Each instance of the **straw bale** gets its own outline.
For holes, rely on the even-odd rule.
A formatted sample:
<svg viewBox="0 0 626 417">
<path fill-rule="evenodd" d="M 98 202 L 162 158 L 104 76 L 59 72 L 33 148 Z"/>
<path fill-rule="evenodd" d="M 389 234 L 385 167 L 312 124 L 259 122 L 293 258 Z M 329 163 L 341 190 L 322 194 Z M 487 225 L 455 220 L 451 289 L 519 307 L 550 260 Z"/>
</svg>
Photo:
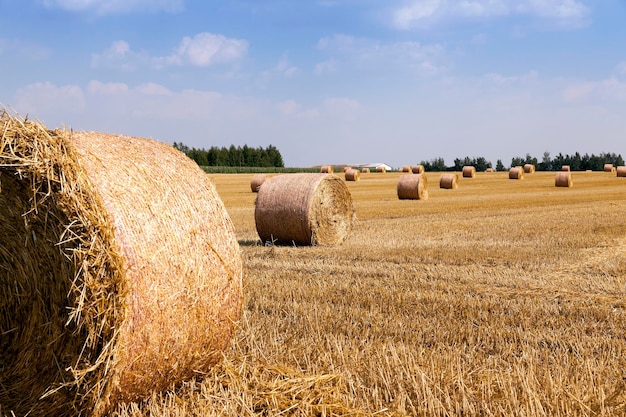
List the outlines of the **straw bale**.
<svg viewBox="0 0 626 417">
<path fill-rule="evenodd" d="M 268 179 L 260 189 L 255 203 L 255 220 L 257 231 L 261 240 L 266 243 L 308 245 L 333 245 L 342 242 L 351 230 L 354 213 L 352 197 L 344 181 L 335 175 L 298 173 L 278 175 Z"/>
<path fill-rule="evenodd" d="M 425 169 L 423 165 L 414 165 L 411 170 L 413 174 L 421 174 L 425 172 Z"/>
<path fill-rule="evenodd" d="M 558 187 L 572 187 L 573 183 L 571 174 L 572 173 L 563 171 L 561 172 L 557 172 L 555 178 L 555 186 Z"/>
<path fill-rule="evenodd" d="M 411 166 L 407 165 L 403 165 L 405 166 L 402 166 L 400 172 L 410 172 L 412 171 Z"/>
<path fill-rule="evenodd" d="M 570 166 L 568 165 L 562 165 L 561 170 L 561 171 L 565 172 L 569 172 L 570 170 Z"/>
<path fill-rule="evenodd" d="M 368 168 L 362 168 L 361 173 L 365 174 L 366 173 L 370 173 L 370 169 Z"/>
<path fill-rule="evenodd" d="M 333 173 L 334 171 L 334 166 L 330 165 L 325 165 L 321 167 L 320 172 L 321 173 Z"/>
<path fill-rule="evenodd" d="M 525 171 L 523 168 L 519 167 L 514 167 L 509 170 L 509 179 L 516 179 L 520 180 L 524 178 L 524 175 Z"/>
<path fill-rule="evenodd" d="M 343 170 L 344 173 L 353 168 L 350 166 L 345 166 L 344 165 Z"/>
<path fill-rule="evenodd" d="M 427 182 L 427 177 L 423 174 L 410 174 L 400 176 L 397 186 L 397 194 L 399 199 L 424 200 L 428 199 Z"/>
<path fill-rule="evenodd" d="M 376 172 L 379 173 L 386 173 L 386 169 L 385 166 L 380 165 L 382 166 L 377 166 L 376 168 Z"/>
<path fill-rule="evenodd" d="M 440 180 L 440 188 L 447 189 L 457 189 L 458 187 L 458 174 L 454 173 L 446 173 L 441 175 Z"/>
<path fill-rule="evenodd" d="M 495 172 L 495 171 L 494 169 L 490 167 L 491 168 L 487 168 L 485 171 L 485 172 L 490 173 Z"/>
<path fill-rule="evenodd" d="M 258 192 L 258 190 L 267 178 L 267 174 L 256 174 L 252 176 L 251 183 L 250 182 L 252 192 Z"/>
<path fill-rule="evenodd" d="M 620 166 L 616 168 L 617 177 L 626 177 L 626 166 Z"/>
<path fill-rule="evenodd" d="M 473 166 L 464 166 L 462 170 L 462 176 L 465 178 L 474 178 L 476 173 L 476 168 Z"/>
<path fill-rule="evenodd" d="M 0 269 L 5 277 L 0 281 L 0 403 L 3 413 L 34 416 L 106 415 L 122 402 L 140 400 L 208 370 L 218 361 L 232 338 L 242 307 L 242 259 L 231 221 L 208 176 L 190 159 L 169 145 L 146 139 L 89 132 L 50 131 L 38 122 L 27 121 L 3 111 L 0 117 Z"/>
<path fill-rule="evenodd" d="M 609 163 L 603 165 L 605 166 L 603 168 L 604 172 L 612 173 L 616 172 L 616 170 L 613 164 L 607 164 Z"/>
<path fill-rule="evenodd" d="M 360 171 L 357 169 L 350 169 L 345 172 L 345 180 L 348 181 L 359 181 L 360 179 Z"/>
<path fill-rule="evenodd" d="M 524 174 L 525 173 L 530 174 L 534 173 L 536 169 L 534 164 L 525 164 L 523 167 Z"/>
</svg>

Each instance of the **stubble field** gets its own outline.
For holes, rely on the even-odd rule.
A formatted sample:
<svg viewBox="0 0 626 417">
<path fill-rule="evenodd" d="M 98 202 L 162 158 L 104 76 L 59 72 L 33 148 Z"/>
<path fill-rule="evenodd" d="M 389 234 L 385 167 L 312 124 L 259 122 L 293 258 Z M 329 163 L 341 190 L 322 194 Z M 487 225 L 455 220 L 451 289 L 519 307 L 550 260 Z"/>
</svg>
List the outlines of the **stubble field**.
<svg viewBox="0 0 626 417">
<path fill-rule="evenodd" d="M 251 174 L 214 174 L 210 175 L 233 221 L 241 247 L 244 264 L 244 311 L 238 332 L 223 360 L 212 372 L 140 404 L 131 404 L 117 411 L 119 416 L 330 416 L 334 415 L 427 416 L 621 416 L 626 414 L 626 180 L 613 174 L 573 172 L 574 188 L 554 188 L 554 173 L 537 172 L 519 180 L 508 180 L 508 173 L 478 173 L 475 179 L 459 178 L 458 190 L 439 190 L 439 173 L 427 173 L 429 200 L 397 200 L 396 187 L 400 173 L 363 174 L 359 182 L 347 182 L 353 198 L 356 218 L 350 235 L 341 245 L 329 247 L 264 246 L 259 242 L 254 223 L 255 194 L 250 191 Z"/>
</svg>

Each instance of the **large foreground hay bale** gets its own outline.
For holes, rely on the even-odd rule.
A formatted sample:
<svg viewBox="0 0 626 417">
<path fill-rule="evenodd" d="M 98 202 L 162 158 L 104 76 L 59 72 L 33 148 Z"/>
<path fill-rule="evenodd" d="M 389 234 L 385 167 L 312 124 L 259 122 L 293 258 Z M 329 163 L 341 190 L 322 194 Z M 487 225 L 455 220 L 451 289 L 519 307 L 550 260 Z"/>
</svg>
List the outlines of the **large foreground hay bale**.
<svg viewBox="0 0 626 417">
<path fill-rule="evenodd" d="M 617 177 L 626 177 L 626 166 L 620 166 L 616 168 Z"/>
<path fill-rule="evenodd" d="M 337 176 L 325 174 L 312 174 L 301 173 L 278 175 L 268 179 L 258 193 L 255 206 L 255 223 L 260 239 L 264 242 L 283 244 L 314 245 L 334 245 L 343 241 L 351 229 L 354 212 L 351 194 L 343 180 Z"/>
<path fill-rule="evenodd" d="M 514 167 L 509 169 L 509 179 L 516 179 L 520 180 L 524 178 L 524 175 L 525 171 L 523 168 L 519 167 Z"/>
<path fill-rule="evenodd" d="M 476 174 L 476 168 L 473 166 L 464 166 L 462 169 L 462 176 L 465 178 L 474 178 Z"/>
<path fill-rule="evenodd" d="M 555 178 L 555 186 L 558 187 L 572 187 L 573 183 L 571 173 L 569 172 L 563 171 L 561 172 L 557 172 Z"/>
<path fill-rule="evenodd" d="M 3 413 L 34 416 L 99 415 L 109 414 L 119 402 L 141 400 L 155 391 L 169 389 L 173 384 L 201 375 L 216 363 L 231 340 L 242 306 L 242 267 L 240 251 L 230 218 L 207 175 L 191 160 L 171 146 L 151 140 L 97 133 L 50 131 L 39 123 L 26 122 L 3 111 L 0 118 L 2 152 L 0 160 L 0 355 L 0 403 Z"/>
<path fill-rule="evenodd" d="M 457 189 L 458 187 L 458 175 L 455 173 L 445 173 L 447 174 L 442 174 L 440 178 L 440 188 L 445 189 Z"/>
<path fill-rule="evenodd" d="M 534 164 L 525 164 L 523 167 L 524 173 L 530 174 L 534 173 L 536 169 Z"/>
<path fill-rule="evenodd" d="M 420 164 L 421 165 L 414 165 L 411 170 L 413 174 L 422 174 L 426 171 L 425 170 L 424 166 Z"/>
<path fill-rule="evenodd" d="M 399 199 L 424 200 L 428 199 L 427 182 L 427 177 L 423 174 L 418 174 L 416 175 L 410 174 L 400 176 L 397 186 L 397 194 Z"/>
<path fill-rule="evenodd" d="M 252 193 L 253 192 L 258 192 L 258 190 L 265 181 L 267 179 L 267 175 L 265 174 L 256 174 L 252 177 L 251 182 L 250 184 Z"/>
<path fill-rule="evenodd" d="M 360 177 L 360 171 L 357 169 L 349 169 L 344 173 L 346 182 L 347 181 L 359 181 Z"/>
<path fill-rule="evenodd" d="M 613 164 L 612 164 L 606 163 L 608 164 L 604 164 L 603 170 L 605 171 L 603 172 L 614 173 L 616 170 Z"/>
</svg>

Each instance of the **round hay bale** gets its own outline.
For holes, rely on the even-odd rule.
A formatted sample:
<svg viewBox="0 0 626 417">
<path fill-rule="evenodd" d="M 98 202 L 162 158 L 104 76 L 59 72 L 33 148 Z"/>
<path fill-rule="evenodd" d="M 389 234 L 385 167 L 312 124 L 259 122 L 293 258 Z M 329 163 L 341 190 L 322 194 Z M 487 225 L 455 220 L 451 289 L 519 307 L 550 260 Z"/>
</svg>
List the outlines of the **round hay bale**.
<svg viewBox="0 0 626 417">
<path fill-rule="evenodd" d="M 613 164 L 607 164 L 609 163 L 603 165 L 605 166 L 603 168 L 604 172 L 612 173 L 616 171 L 616 170 Z"/>
<path fill-rule="evenodd" d="M 366 173 L 370 173 L 370 169 L 368 168 L 362 168 L 361 173 L 366 174 Z"/>
<path fill-rule="evenodd" d="M 423 165 L 414 165 L 411 170 L 413 174 L 423 174 L 425 171 L 425 169 Z"/>
<path fill-rule="evenodd" d="M 571 174 L 568 172 L 563 171 L 561 172 L 557 172 L 555 178 L 555 186 L 558 187 L 572 187 L 573 183 Z"/>
<path fill-rule="evenodd" d="M 524 178 L 524 176 L 525 170 L 520 167 L 514 167 L 509 170 L 509 179 L 515 179 L 520 180 Z"/>
<path fill-rule="evenodd" d="M 255 203 L 255 220 L 257 231 L 261 240 L 267 243 L 307 245 L 334 245 L 343 241 L 351 230 L 354 212 L 351 194 L 344 181 L 335 175 L 298 173 L 278 175 L 268 179 L 260 189 Z"/>
<path fill-rule="evenodd" d="M 427 177 L 423 174 L 411 175 L 404 175 L 400 176 L 397 186 L 397 194 L 399 199 L 424 200 L 428 199 L 427 182 Z"/>
<path fill-rule="evenodd" d="M 535 172 L 535 165 L 531 164 L 525 164 L 523 167 L 523 169 L 524 173 L 531 174 Z"/>
<path fill-rule="evenodd" d="M 258 192 L 258 190 L 267 178 L 267 174 L 256 174 L 252 177 L 251 182 L 250 184 L 252 193 L 253 192 Z"/>
<path fill-rule="evenodd" d="M 353 168 L 349 166 L 345 166 L 344 165 L 343 170 L 344 173 Z"/>
<path fill-rule="evenodd" d="M 405 166 L 402 166 L 400 172 L 412 172 L 411 166 L 407 165 L 403 165 Z"/>
<path fill-rule="evenodd" d="M 345 175 L 345 180 L 348 181 L 359 181 L 360 177 L 360 171 L 357 169 L 351 169 L 347 171 L 346 171 L 344 175 Z"/>
<path fill-rule="evenodd" d="M 561 170 L 561 171 L 566 172 L 570 172 L 570 166 L 568 165 L 562 165 Z"/>
<path fill-rule="evenodd" d="M 473 166 L 464 166 L 462 170 L 462 176 L 465 178 L 474 178 L 476 173 L 476 168 Z"/>
<path fill-rule="evenodd" d="M 322 166 L 320 169 L 320 173 L 325 174 L 332 174 L 334 171 L 335 173 L 335 167 L 332 165 L 322 165 Z"/>
<path fill-rule="evenodd" d="M 152 140 L 90 132 L 49 131 L 40 123 L 28 122 L 3 112 L 0 116 L 1 153 L 0 164 L 0 268 L 4 277 L 0 281 L 0 402 L 3 413 L 34 416 L 107 415 L 121 402 L 141 400 L 209 370 L 221 357 L 221 353 L 229 344 L 242 311 L 242 260 L 233 225 L 212 183 L 198 165 L 171 146 Z"/>
<path fill-rule="evenodd" d="M 386 173 L 386 167 L 381 165 L 382 166 L 377 166 L 376 168 L 376 172 L 379 173 Z"/>
<path fill-rule="evenodd" d="M 447 174 L 442 174 L 440 178 L 440 188 L 447 189 L 457 189 L 458 187 L 458 175 L 455 173 L 445 173 Z"/>
<path fill-rule="evenodd" d="M 490 173 L 492 173 L 496 171 L 492 168 L 490 167 L 486 169 L 485 172 Z"/>
<path fill-rule="evenodd" d="M 626 166 L 620 166 L 616 168 L 617 177 L 626 177 Z"/>
</svg>

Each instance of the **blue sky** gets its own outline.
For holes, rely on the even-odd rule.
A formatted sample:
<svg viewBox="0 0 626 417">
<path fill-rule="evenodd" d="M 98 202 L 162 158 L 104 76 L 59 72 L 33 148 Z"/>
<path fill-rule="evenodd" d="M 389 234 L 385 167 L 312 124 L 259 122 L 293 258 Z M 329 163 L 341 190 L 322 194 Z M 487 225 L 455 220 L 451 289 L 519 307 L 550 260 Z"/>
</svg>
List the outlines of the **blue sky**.
<svg viewBox="0 0 626 417">
<path fill-rule="evenodd" d="M 43 122 L 47 126 L 120 133 L 201 148 L 232 145 L 278 146 L 287 166 L 380 162 L 396 167 L 442 156 L 450 166 L 455 158 L 483 156 L 492 162 L 530 154 L 540 159 L 545 151 L 564 154 L 614 152 L 626 156 L 626 0 L 342 0 L 201 0 L 0 0 L 0 105 Z"/>
</svg>

